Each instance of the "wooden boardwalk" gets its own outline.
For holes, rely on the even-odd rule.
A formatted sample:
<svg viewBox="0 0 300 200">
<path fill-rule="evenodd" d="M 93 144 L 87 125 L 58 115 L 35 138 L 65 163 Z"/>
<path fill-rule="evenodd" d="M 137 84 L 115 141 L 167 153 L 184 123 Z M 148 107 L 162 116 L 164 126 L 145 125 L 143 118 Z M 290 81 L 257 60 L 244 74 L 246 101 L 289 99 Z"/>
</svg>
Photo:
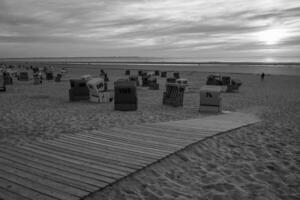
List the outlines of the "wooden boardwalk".
<svg viewBox="0 0 300 200">
<path fill-rule="evenodd" d="M 239 113 L 228 113 L 195 119 L 151 124 L 146 124 L 130 126 L 122 128 L 114 128 L 103 131 L 93 131 L 87 134 L 65 135 L 53 140 L 38 141 L 20 146 L 16 146 L 0 145 L 0 199 L 11 200 L 23 199 L 42 200 L 72 200 L 81 199 L 88 195 L 113 183 L 120 179 L 189 145 L 196 142 L 219 133 L 260 121 L 255 116 Z"/>
</svg>

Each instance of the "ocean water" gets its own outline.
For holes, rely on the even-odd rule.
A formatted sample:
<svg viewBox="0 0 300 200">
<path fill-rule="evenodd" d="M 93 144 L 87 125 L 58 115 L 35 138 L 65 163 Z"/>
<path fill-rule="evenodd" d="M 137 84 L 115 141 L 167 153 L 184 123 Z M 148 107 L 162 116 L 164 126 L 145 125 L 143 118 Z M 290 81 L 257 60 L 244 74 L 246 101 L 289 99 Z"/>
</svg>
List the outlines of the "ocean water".
<svg viewBox="0 0 300 200">
<path fill-rule="evenodd" d="M 130 57 L 62 57 L 58 58 L 20 58 L 0 59 L 0 64 L 4 62 L 21 63 L 45 63 L 45 65 L 66 64 L 67 66 L 78 67 L 93 67 L 127 69 L 155 70 L 176 71 L 198 71 L 203 72 L 226 73 L 236 73 L 259 74 L 263 72 L 266 74 L 279 75 L 287 75 L 300 76 L 300 63 L 293 62 L 285 63 L 253 62 L 210 62 L 203 59 L 195 58 L 176 58 Z"/>
</svg>

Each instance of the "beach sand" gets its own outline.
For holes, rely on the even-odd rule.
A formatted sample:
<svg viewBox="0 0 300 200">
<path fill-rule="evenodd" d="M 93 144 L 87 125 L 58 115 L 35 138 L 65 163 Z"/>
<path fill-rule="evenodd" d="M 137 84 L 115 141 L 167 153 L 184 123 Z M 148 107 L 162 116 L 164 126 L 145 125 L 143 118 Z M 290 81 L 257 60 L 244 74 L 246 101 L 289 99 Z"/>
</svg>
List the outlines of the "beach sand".
<svg viewBox="0 0 300 200">
<path fill-rule="evenodd" d="M 266 76 L 264 81 L 260 81 L 260 76 L 247 74 L 225 74 L 240 79 L 243 83 L 239 92 L 223 94 L 224 110 L 248 112 L 257 114 L 263 121 L 259 123 L 217 135 L 204 141 L 195 144 L 112 185 L 88 197 L 89 200 L 104 199 L 146 199 L 152 200 L 157 199 L 264 199 L 300 199 L 300 142 L 299 138 L 300 106 L 300 79 L 296 76 Z M 44 81 L 42 85 L 33 85 L 33 81 L 25 82 L 14 80 L 14 85 L 7 86 L 7 92 L 0 94 L 0 138 L 1 143 L 16 145 L 37 140 L 55 138 L 62 134 L 71 134 L 111 127 L 121 127 L 125 125 L 195 118 L 201 116 L 199 112 L 199 88 L 205 84 L 206 76 L 210 73 L 194 72 L 181 72 L 181 77 L 186 78 L 191 82 L 191 89 L 184 97 L 184 106 L 180 108 L 175 108 L 162 105 L 162 94 L 164 90 L 165 79 L 159 77 L 160 90 L 155 91 L 144 88 L 138 88 L 138 111 L 132 112 L 113 111 L 113 103 L 105 104 L 97 104 L 86 101 L 76 102 L 69 102 L 68 95 L 69 84 L 68 79 L 85 74 L 98 75 L 100 70 L 96 68 L 69 68 L 69 72 L 62 82 Z M 124 70 L 106 70 L 110 79 L 114 80 L 124 77 Z"/>
</svg>

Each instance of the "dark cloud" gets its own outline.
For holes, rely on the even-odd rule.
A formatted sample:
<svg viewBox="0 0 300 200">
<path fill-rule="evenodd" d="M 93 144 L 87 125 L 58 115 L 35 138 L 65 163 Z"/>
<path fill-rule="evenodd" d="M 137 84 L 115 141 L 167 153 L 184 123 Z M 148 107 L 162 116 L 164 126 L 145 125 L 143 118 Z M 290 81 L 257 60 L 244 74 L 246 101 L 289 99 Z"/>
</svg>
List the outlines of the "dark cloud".
<svg viewBox="0 0 300 200">
<path fill-rule="evenodd" d="M 254 0 L 250 2 L 234 0 L 223 1 L 219 0 L 206 1 L 198 0 L 185 1 L 181 0 L 167 0 L 163 1 L 157 0 L 148 1 L 132 0 L 125 1 L 121 0 L 106 1 L 90 0 L 53 0 L 49 1 L 31 0 L 0 0 L 0 53 L 6 52 L 1 48 L 1 44 L 13 44 L 19 48 L 33 44 L 45 44 L 45 48 L 50 49 L 43 51 L 48 53 L 55 50 L 52 44 L 61 44 L 61 47 L 70 53 L 79 54 L 81 49 L 84 54 L 94 54 L 88 51 L 89 46 L 94 48 L 98 47 L 99 55 L 106 54 L 104 46 L 110 49 L 109 52 L 114 56 L 126 49 L 131 49 L 131 54 L 149 56 L 149 52 L 180 52 L 185 55 L 202 53 L 215 50 L 216 55 L 221 50 L 237 51 L 236 53 L 249 49 L 261 53 L 261 49 L 276 48 L 286 49 L 290 46 L 295 46 L 299 44 L 300 20 L 300 3 L 295 0 L 284 1 Z M 267 45 L 268 41 L 264 42 L 256 35 L 260 32 L 275 28 L 284 29 L 288 32 L 272 45 Z M 13 50 L 6 46 L 7 50 L 11 54 Z M 76 52 L 72 49 L 77 45 Z M 32 49 L 32 52 L 39 52 Z"/>
</svg>

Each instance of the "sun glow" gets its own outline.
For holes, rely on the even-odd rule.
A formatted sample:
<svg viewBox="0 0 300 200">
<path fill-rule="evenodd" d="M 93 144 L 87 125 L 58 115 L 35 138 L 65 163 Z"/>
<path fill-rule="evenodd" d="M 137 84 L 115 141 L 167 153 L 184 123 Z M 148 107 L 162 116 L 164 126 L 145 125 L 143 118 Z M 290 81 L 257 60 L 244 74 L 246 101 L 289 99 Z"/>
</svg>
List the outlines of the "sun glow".
<svg viewBox="0 0 300 200">
<path fill-rule="evenodd" d="M 267 30 L 257 33 L 257 38 L 258 36 L 259 41 L 263 42 L 268 45 L 273 45 L 278 43 L 287 36 L 287 31 L 283 29 L 270 29 L 268 30 Z"/>
</svg>

